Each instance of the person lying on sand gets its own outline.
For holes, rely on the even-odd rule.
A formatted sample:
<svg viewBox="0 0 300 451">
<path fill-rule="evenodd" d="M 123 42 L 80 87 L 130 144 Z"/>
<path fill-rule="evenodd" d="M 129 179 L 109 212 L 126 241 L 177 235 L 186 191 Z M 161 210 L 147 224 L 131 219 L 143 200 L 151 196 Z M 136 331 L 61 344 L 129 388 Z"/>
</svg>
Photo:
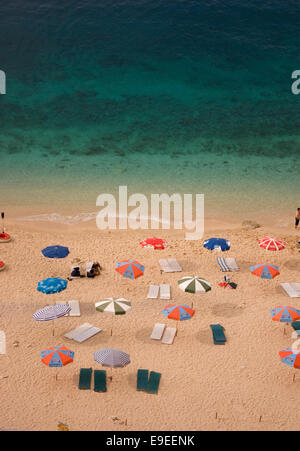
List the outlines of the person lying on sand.
<svg viewBox="0 0 300 451">
<path fill-rule="evenodd" d="M 295 228 L 296 230 L 299 224 L 300 218 L 300 208 L 297 208 L 295 218 Z"/>
<path fill-rule="evenodd" d="M 71 268 L 71 273 L 69 278 L 68 276 L 68 280 L 85 277 L 92 278 L 93 278 L 98 275 L 100 275 L 100 270 L 102 270 L 102 266 L 97 262 L 86 262 L 86 268 L 84 276 L 81 271 L 83 271 L 81 267 L 83 263 L 80 259 L 77 258 L 72 260 L 73 265 Z"/>
<path fill-rule="evenodd" d="M 90 264 L 87 263 L 86 266 L 86 276 L 89 278 L 93 278 L 97 275 L 100 275 L 100 270 L 102 269 L 101 265 L 97 262 Z"/>
</svg>

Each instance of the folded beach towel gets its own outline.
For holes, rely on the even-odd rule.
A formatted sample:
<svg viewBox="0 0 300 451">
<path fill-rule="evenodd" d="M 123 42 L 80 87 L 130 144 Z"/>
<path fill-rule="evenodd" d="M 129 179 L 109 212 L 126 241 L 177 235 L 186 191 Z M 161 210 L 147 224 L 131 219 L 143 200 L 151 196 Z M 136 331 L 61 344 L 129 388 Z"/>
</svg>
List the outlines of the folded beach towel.
<svg viewBox="0 0 300 451">
<path fill-rule="evenodd" d="M 217 325 L 210 325 L 211 329 L 212 329 L 213 337 L 214 344 L 219 345 L 223 345 L 227 341 L 224 332 L 224 327 L 219 324 L 215 324 Z"/>
<path fill-rule="evenodd" d="M 136 390 L 139 391 L 143 391 L 147 389 L 148 381 L 148 370 L 144 369 L 139 369 L 137 372 L 137 386 Z"/>
<path fill-rule="evenodd" d="M 159 385 L 161 376 L 161 374 L 153 371 L 151 371 L 147 386 L 146 392 L 152 394 L 157 394 L 158 392 Z"/>
<path fill-rule="evenodd" d="M 80 371 L 79 383 L 78 388 L 82 390 L 87 390 L 91 388 L 91 382 L 92 372 L 92 368 L 81 368 Z"/>
<path fill-rule="evenodd" d="M 94 391 L 97 392 L 106 392 L 107 389 L 106 384 L 106 371 L 104 370 L 95 370 L 94 373 Z"/>
<path fill-rule="evenodd" d="M 217 262 L 221 270 L 222 271 L 224 272 L 239 271 L 239 268 L 234 258 L 232 258 L 226 257 L 228 258 L 221 257 L 217 257 Z"/>
</svg>

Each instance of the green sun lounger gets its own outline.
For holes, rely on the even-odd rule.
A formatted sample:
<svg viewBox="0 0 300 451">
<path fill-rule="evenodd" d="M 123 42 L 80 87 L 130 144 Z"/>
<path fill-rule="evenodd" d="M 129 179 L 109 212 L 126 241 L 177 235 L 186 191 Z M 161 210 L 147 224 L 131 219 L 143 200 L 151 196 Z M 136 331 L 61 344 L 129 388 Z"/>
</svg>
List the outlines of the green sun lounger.
<svg viewBox="0 0 300 451">
<path fill-rule="evenodd" d="M 159 385 L 161 376 L 161 374 L 153 371 L 151 371 L 147 386 L 146 392 L 152 394 L 157 394 L 158 392 Z"/>
<path fill-rule="evenodd" d="M 97 392 L 106 392 L 107 389 L 106 384 L 106 371 L 104 370 L 95 370 L 94 373 L 94 391 Z"/>
<path fill-rule="evenodd" d="M 297 333 L 299 336 L 300 334 L 300 321 L 295 321 L 291 323 L 291 324 L 293 328 Z"/>
<path fill-rule="evenodd" d="M 147 389 L 148 381 L 148 375 L 149 371 L 145 369 L 139 369 L 137 372 L 137 391 L 142 391 Z"/>
<path fill-rule="evenodd" d="M 87 390 L 91 388 L 91 382 L 92 372 L 92 368 L 81 368 L 80 371 L 79 383 L 78 388 L 82 390 Z"/>
<path fill-rule="evenodd" d="M 213 340 L 215 345 L 224 345 L 226 341 L 226 338 L 224 332 L 224 328 L 219 324 L 215 324 L 217 325 L 210 325 L 213 335 Z"/>
</svg>

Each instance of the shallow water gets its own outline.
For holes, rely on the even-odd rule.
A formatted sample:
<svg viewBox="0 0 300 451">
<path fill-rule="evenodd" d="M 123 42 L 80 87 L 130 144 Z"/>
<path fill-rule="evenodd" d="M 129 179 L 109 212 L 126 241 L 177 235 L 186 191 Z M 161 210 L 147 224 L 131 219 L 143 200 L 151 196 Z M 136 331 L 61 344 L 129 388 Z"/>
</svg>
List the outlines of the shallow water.
<svg viewBox="0 0 300 451">
<path fill-rule="evenodd" d="M 291 94 L 291 73 L 300 67 L 300 5 L 298 1 L 196 1 L 192 0 L 136 1 L 52 1 L 48 4 L 32 0 L 25 3 L 20 0 L 0 7 L 0 68 L 7 73 L 7 95 L 0 95 L 0 204 L 6 207 L 24 207 L 30 215 L 37 207 L 40 213 L 73 210 L 77 212 L 95 211 L 96 196 L 102 192 L 116 192 L 119 185 L 127 185 L 130 192 L 153 193 L 205 193 L 206 210 L 209 215 L 255 217 L 271 216 L 284 223 L 288 214 L 292 216 L 299 203 L 299 127 L 300 97 Z"/>
</svg>

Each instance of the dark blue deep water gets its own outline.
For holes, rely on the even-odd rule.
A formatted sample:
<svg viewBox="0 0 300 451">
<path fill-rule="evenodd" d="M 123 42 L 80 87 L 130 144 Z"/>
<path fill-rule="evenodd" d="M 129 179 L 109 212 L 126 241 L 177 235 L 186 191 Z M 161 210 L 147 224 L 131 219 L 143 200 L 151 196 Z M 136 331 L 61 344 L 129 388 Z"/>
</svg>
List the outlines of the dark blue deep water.
<svg viewBox="0 0 300 451">
<path fill-rule="evenodd" d="M 12 206 L 36 205 L 55 211 L 56 206 L 78 204 L 78 211 L 95 206 L 96 195 L 103 191 L 113 190 L 122 183 L 139 192 L 198 192 L 206 195 L 208 209 L 220 208 L 220 203 L 225 201 L 237 213 L 243 208 L 253 213 L 265 209 L 266 201 L 272 213 L 284 209 L 293 211 L 299 197 L 300 113 L 300 97 L 291 93 L 291 73 L 300 68 L 300 3 L 296 0 L 122 0 L 50 0 L 14 0 L 0 5 L 0 69 L 6 73 L 6 95 L 0 95 L 0 203 Z"/>
</svg>

